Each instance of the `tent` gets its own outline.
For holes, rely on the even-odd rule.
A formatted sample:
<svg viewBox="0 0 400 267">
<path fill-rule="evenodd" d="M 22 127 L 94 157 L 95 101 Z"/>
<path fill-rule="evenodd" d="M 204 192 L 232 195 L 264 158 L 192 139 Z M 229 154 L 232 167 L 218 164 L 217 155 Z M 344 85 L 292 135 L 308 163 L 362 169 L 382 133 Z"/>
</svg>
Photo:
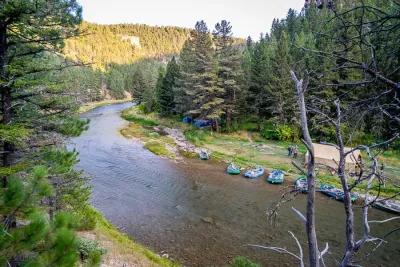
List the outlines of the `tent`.
<svg viewBox="0 0 400 267">
<path fill-rule="evenodd" d="M 337 170 L 339 159 L 339 152 L 336 147 L 328 145 L 320 144 L 313 143 L 314 148 L 315 160 L 315 165 L 324 165 Z M 346 156 L 346 168 L 350 170 L 350 171 L 354 171 L 360 154 L 360 150 L 357 150 Z M 309 159 L 308 151 L 305 158 L 305 164 L 307 164 Z M 353 148 L 345 147 L 345 152 L 350 150 Z"/>
</svg>

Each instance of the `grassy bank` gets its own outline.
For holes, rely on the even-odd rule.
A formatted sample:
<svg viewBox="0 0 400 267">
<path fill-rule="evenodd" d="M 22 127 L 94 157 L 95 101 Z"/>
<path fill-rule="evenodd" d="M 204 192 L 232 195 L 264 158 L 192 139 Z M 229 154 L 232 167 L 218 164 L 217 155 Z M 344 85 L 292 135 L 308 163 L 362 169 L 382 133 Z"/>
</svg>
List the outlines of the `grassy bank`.
<svg viewBox="0 0 400 267">
<path fill-rule="evenodd" d="M 163 266 L 167 267 L 180 266 L 180 265 L 155 253 L 148 249 L 136 243 L 125 234 L 122 233 L 106 220 L 102 214 L 93 208 L 93 213 L 95 214 L 96 224 L 94 230 L 81 232 L 80 235 L 88 239 L 96 241 L 100 247 L 104 248 L 106 252 L 102 257 L 102 264 L 106 266 Z"/>
<path fill-rule="evenodd" d="M 241 167 L 246 168 L 256 165 L 261 165 L 267 168 L 267 170 L 276 169 L 280 169 L 286 172 L 286 177 L 290 180 L 294 180 L 298 177 L 300 173 L 292 164 L 293 159 L 300 167 L 304 162 L 304 156 L 306 149 L 302 144 L 298 144 L 300 154 L 297 159 L 287 157 L 287 147 L 292 143 L 268 140 L 262 137 L 258 132 L 240 131 L 233 133 L 217 133 L 206 130 L 197 129 L 187 124 L 180 122 L 179 118 L 163 118 L 154 113 L 149 114 L 145 114 L 137 107 L 132 107 L 122 111 L 122 117 L 131 122 L 126 128 L 121 130 L 122 134 L 127 137 L 131 137 L 139 139 L 144 143 L 144 147 L 158 155 L 175 159 L 177 154 L 171 152 L 174 147 L 174 140 L 167 135 L 163 135 L 162 131 L 162 127 L 176 128 L 181 130 L 184 134 L 187 140 L 198 147 L 205 148 L 212 151 L 212 159 L 227 163 L 233 161 Z M 400 157 L 397 153 L 394 157 L 389 151 L 380 158 L 384 162 L 388 173 L 392 177 L 396 177 L 400 164 Z M 336 176 L 332 176 L 324 167 L 316 169 L 318 182 L 329 184 L 340 187 L 340 182 Z M 390 196 L 400 190 L 390 183 L 380 190 L 382 196 Z M 184 157 L 194 155 L 180 152 L 180 155 Z M 361 192 L 365 185 L 362 184 L 357 187 Z M 376 185 L 373 191 L 377 192 L 378 185 Z"/>
<path fill-rule="evenodd" d="M 128 102 L 132 100 L 130 99 L 126 98 L 128 99 L 114 100 L 116 99 L 110 100 L 106 100 L 94 102 L 86 103 L 81 106 L 78 111 L 80 114 L 83 113 L 87 112 L 95 108 L 103 106 L 108 105 L 114 104 Z"/>
</svg>

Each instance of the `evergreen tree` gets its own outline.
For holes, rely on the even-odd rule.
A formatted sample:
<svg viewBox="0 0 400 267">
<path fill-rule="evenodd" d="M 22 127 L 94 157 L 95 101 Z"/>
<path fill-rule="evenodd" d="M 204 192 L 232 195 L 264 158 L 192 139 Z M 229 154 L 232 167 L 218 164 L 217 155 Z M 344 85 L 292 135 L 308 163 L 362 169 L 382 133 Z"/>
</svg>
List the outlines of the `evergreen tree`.
<svg viewBox="0 0 400 267">
<path fill-rule="evenodd" d="M 187 94 L 186 90 L 193 87 L 192 80 L 189 78 L 194 71 L 194 60 L 193 47 L 194 43 L 193 42 L 193 33 L 191 33 L 191 38 L 186 41 L 180 53 L 179 58 L 178 67 L 180 71 L 173 88 L 174 96 L 175 112 L 178 114 L 186 114 L 190 109 L 191 101 L 191 97 Z"/>
<path fill-rule="evenodd" d="M 268 72 L 267 85 L 267 101 L 268 99 L 267 105 L 269 109 L 269 113 L 276 118 L 279 123 L 283 124 L 296 122 L 297 115 L 295 117 L 296 103 L 292 82 L 290 78 L 291 60 L 289 52 L 289 44 L 287 35 L 284 30 L 273 42 L 272 55 L 270 59 L 270 71 Z"/>
<path fill-rule="evenodd" d="M 165 76 L 163 75 L 160 86 L 157 82 L 157 103 L 159 112 L 163 116 L 167 116 L 172 115 L 175 109 L 174 94 L 173 90 L 179 74 L 179 67 L 176 61 L 175 57 L 173 57 L 167 66 Z M 161 79 L 161 76 L 158 77 Z"/>
<path fill-rule="evenodd" d="M 156 103 L 156 109 L 160 114 L 160 107 L 159 103 L 160 94 L 162 94 L 163 86 L 164 72 L 163 68 L 160 68 L 158 72 L 158 77 L 156 83 L 155 91 Z"/>
<path fill-rule="evenodd" d="M 269 41 L 261 38 L 259 42 L 255 44 L 251 52 L 251 62 L 248 86 L 248 91 L 246 100 L 248 108 L 248 114 L 252 114 L 256 115 L 260 118 L 265 118 L 269 116 L 268 106 L 265 102 L 268 96 L 266 91 L 267 79 L 269 71 L 269 62 L 270 50 Z"/>
<path fill-rule="evenodd" d="M 143 73 L 141 69 L 137 69 L 134 73 L 132 79 L 131 93 L 133 98 L 137 100 L 140 104 L 143 101 L 144 97 L 144 93 L 147 87 L 147 84 Z"/>
<path fill-rule="evenodd" d="M 216 85 L 217 78 L 215 68 L 216 68 L 214 51 L 211 36 L 206 24 L 203 20 L 196 23 L 195 30 L 192 37 L 193 47 L 193 72 L 189 73 L 188 78 L 193 87 L 186 87 L 186 94 L 190 97 L 191 101 L 190 109 L 188 113 L 195 117 L 213 120 L 216 124 L 218 130 L 218 122 L 221 116 L 224 112 L 223 107 L 223 89 Z"/>
<path fill-rule="evenodd" d="M 77 34 L 77 25 L 81 20 L 81 8 L 75 0 L 27 1 L 12 0 L 2 2 L 0 6 L 0 65 L 1 123 L 2 164 L 0 171 L 3 187 L 0 191 L 0 213 L 2 217 L 0 235 L 0 265 L 9 266 L 31 265 L 36 266 L 73 266 L 78 259 L 73 220 L 70 215 L 63 213 L 64 208 L 52 204 L 58 199 L 57 204 L 75 189 L 75 197 L 82 197 L 81 205 L 86 205 L 88 191 L 84 190 L 84 183 L 79 174 L 72 171 L 72 166 L 76 161 L 76 154 L 60 157 L 68 162 L 59 162 L 44 156 L 40 147 L 57 145 L 58 134 L 76 135 L 86 128 L 86 122 L 80 121 L 75 112 L 78 107 L 70 96 L 64 93 L 58 70 L 69 66 L 70 62 L 65 62 L 53 54 L 61 50 L 64 39 Z M 62 190 L 61 184 L 68 179 L 71 183 L 68 192 Z M 65 206 L 74 207 L 73 203 L 64 202 Z M 82 195 L 78 194 L 81 189 L 85 191 Z M 63 195 L 55 195 L 61 190 Z"/>
<path fill-rule="evenodd" d="M 225 20 L 223 20 L 215 25 L 215 29 L 213 33 L 215 46 L 216 46 L 217 70 L 217 76 L 218 80 L 217 85 L 222 93 L 222 96 L 224 100 L 223 104 L 224 114 L 227 130 L 231 129 L 233 120 L 238 115 L 237 108 L 238 107 L 237 102 L 241 95 L 241 89 L 240 82 L 242 73 L 241 69 L 240 54 L 237 48 L 233 45 L 232 30 L 232 26 Z"/>
</svg>

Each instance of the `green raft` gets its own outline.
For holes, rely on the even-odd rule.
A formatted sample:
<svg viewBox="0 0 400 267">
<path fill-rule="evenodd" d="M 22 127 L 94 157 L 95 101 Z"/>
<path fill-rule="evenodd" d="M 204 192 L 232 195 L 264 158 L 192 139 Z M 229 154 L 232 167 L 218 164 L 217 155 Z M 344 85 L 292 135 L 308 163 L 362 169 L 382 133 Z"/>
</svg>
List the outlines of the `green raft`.
<svg viewBox="0 0 400 267">
<path fill-rule="evenodd" d="M 230 163 L 228 167 L 227 168 L 227 173 L 231 175 L 237 175 L 241 173 L 240 167 L 236 166 L 234 163 Z"/>
</svg>

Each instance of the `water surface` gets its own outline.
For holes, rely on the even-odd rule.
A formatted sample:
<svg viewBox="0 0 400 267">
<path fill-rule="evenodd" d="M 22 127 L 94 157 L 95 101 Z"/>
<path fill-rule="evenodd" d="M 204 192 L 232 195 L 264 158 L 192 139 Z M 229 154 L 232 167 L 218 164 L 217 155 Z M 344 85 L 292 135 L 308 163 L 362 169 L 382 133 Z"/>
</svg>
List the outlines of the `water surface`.
<svg viewBox="0 0 400 267">
<path fill-rule="evenodd" d="M 297 262 L 288 256 L 246 246 L 246 244 L 277 245 L 297 253 L 297 248 L 287 232 L 293 231 L 303 244 L 306 254 L 306 246 L 303 226 L 290 209 L 293 205 L 304 212 L 305 195 L 298 196 L 296 200 L 281 207 L 276 227 L 269 224 L 265 212 L 280 196 L 283 186 L 265 184 L 263 180 L 250 181 L 238 176 L 231 176 L 224 174 L 225 166 L 215 162 L 195 160 L 190 160 L 185 163 L 177 164 L 169 160 L 159 158 L 143 148 L 140 143 L 124 138 L 118 131 L 127 124 L 119 117 L 120 111 L 133 104 L 127 103 L 112 105 L 98 108 L 85 114 L 91 121 L 89 130 L 71 141 L 71 147 L 75 147 L 80 153 L 78 168 L 83 170 L 92 177 L 93 190 L 92 203 L 98 209 L 116 226 L 135 240 L 159 253 L 166 253 L 186 266 L 226 266 L 236 255 L 243 255 L 265 266 L 293 266 Z M 344 231 L 344 212 L 342 204 L 317 193 L 317 223 L 320 245 L 328 241 L 331 253 L 327 256 L 328 266 L 333 266 L 343 249 Z M 362 263 L 363 266 L 399 266 L 400 254 L 400 232 L 388 238 L 388 243 L 379 248 L 374 255 Z M 400 227 L 400 222 L 393 222 L 373 228 L 374 233 L 381 235 L 393 228 Z M 379 219 L 388 218 L 393 215 L 376 210 L 371 210 L 371 219 Z M 358 209 L 355 214 L 361 215 Z"/>
</svg>

